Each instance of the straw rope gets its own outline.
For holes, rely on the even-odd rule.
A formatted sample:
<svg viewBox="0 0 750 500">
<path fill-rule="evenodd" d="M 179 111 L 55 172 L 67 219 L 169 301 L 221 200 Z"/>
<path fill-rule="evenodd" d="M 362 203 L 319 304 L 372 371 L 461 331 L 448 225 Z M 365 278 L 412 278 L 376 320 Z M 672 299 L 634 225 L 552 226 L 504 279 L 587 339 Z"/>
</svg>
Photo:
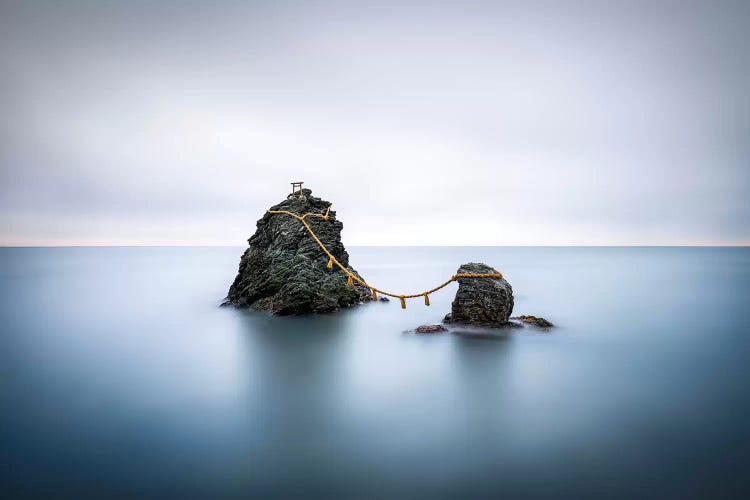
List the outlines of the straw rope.
<svg viewBox="0 0 750 500">
<path fill-rule="evenodd" d="M 430 306 L 429 295 L 441 289 L 460 278 L 480 278 L 503 279 L 502 273 L 490 273 L 486 274 L 476 273 L 458 273 L 453 275 L 450 279 L 431 289 L 420 293 L 410 294 L 396 294 L 382 290 L 371 285 L 350 271 L 338 261 L 325 245 L 318 237 L 305 219 L 308 217 L 315 217 L 328 221 L 330 209 L 330 204 L 325 214 L 311 213 L 306 213 L 301 216 L 292 212 L 284 210 L 268 210 L 267 213 L 272 214 L 282 214 L 290 216 L 300 221 L 314 240 L 329 258 L 327 265 L 327 269 L 332 269 L 334 264 L 340 268 L 347 276 L 347 285 L 352 286 L 355 281 L 365 287 L 371 290 L 373 300 L 377 300 L 377 294 L 400 299 L 402 309 L 406 309 L 406 304 L 405 299 L 411 298 L 424 297 L 424 302 L 426 306 Z"/>
</svg>

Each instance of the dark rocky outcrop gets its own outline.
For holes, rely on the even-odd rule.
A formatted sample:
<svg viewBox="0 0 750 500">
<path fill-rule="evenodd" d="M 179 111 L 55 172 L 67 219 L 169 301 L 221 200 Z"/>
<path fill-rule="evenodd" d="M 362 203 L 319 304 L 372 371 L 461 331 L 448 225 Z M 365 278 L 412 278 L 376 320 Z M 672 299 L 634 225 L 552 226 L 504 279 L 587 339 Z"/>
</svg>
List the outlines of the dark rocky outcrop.
<svg viewBox="0 0 750 500">
<path fill-rule="evenodd" d="M 299 220 L 287 215 L 266 213 L 257 223 L 257 231 L 248 241 L 249 247 L 241 257 L 238 273 L 223 304 L 266 311 L 279 315 L 318 313 L 328 313 L 371 300 L 371 294 L 367 288 L 356 283 L 348 287 L 346 274 L 335 266 L 332 270 L 326 267 L 328 258 Z M 328 220 L 310 216 L 306 220 L 320 239 L 341 264 L 358 276 L 349 263 L 349 256 L 341 240 L 342 223 L 336 219 L 336 211 L 330 211 Z M 269 210 L 286 210 L 300 215 L 310 212 L 324 214 L 330 206 L 329 202 L 313 196 L 311 190 L 304 188 L 299 196 L 291 196 Z"/>
<path fill-rule="evenodd" d="M 444 326 L 440 325 L 421 325 L 414 330 L 415 333 L 424 334 L 440 333 L 448 331 Z"/>
<path fill-rule="evenodd" d="M 514 301 L 511 285 L 503 278 L 458 278 L 459 288 L 452 304 L 451 313 L 445 317 L 444 322 L 489 327 L 499 327 L 506 326 L 513 309 Z M 493 268 L 483 263 L 468 263 L 462 265 L 456 273 L 477 274 L 493 274 L 499 272 Z"/>
<path fill-rule="evenodd" d="M 536 325 L 537 327 L 547 328 L 555 326 L 550 322 L 544 318 L 540 317 L 536 317 L 531 315 L 521 315 L 510 319 L 515 319 L 523 321 L 524 323 Z"/>
</svg>

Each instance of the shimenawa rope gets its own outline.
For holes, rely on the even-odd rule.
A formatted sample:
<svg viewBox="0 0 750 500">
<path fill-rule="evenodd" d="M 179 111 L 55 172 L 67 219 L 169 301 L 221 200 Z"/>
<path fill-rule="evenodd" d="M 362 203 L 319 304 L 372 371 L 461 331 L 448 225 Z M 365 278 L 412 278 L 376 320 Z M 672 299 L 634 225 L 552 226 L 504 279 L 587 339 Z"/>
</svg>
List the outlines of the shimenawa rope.
<svg viewBox="0 0 750 500">
<path fill-rule="evenodd" d="M 353 286 L 354 281 L 362 285 L 371 290 L 373 300 L 377 300 L 377 293 L 399 299 L 403 310 L 407 307 L 405 299 L 409 298 L 424 297 L 424 302 L 426 306 L 430 306 L 429 295 L 443 288 L 452 282 L 460 278 L 484 278 L 499 279 L 503 278 L 502 273 L 490 273 L 486 274 L 476 273 L 458 273 L 453 275 L 450 279 L 439 285 L 431 289 L 424 292 L 413 294 L 396 294 L 387 292 L 370 285 L 350 271 L 337 260 L 317 236 L 305 219 L 308 217 L 316 217 L 325 220 L 329 220 L 330 204 L 325 214 L 311 213 L 306 213 L 301 216 L 289 211 L 283 210 L 268 210 L 267 212 L 271 214 L 284 214 L 295 218 L 301 222 L 312 237 L 329 258 L 326 268 L 332 269 L 334 264 L 340 268 L 347 276 L 347 286 Z"/>
</svg>

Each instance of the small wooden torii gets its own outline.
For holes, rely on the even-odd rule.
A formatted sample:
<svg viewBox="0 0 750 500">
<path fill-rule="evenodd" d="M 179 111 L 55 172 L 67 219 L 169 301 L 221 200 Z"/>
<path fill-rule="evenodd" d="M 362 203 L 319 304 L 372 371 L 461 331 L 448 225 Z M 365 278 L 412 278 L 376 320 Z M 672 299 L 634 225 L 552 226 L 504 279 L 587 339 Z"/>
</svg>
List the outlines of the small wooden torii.
<svg viewBox="0 0 750 500">
<path fill-rule="evenodd" d="M 302 193 L 301 193 L 303 182 L 301 181 L 297 182 L 292 182 L 292 188 L 293 188 L 292 192 L 292 196 L 297 197 L 301 196 Z"/>
</svg>

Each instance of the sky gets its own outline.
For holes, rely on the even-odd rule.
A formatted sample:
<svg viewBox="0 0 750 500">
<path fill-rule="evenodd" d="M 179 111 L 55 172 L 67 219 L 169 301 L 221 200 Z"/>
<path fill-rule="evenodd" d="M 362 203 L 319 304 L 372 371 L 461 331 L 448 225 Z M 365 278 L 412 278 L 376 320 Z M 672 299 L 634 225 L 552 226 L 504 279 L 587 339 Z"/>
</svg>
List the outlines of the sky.
<svg viewBox="0 0 750 500">
<path fill-rule="evenodd" d="M 16 1 L 0 0 L 0 245 L 244 245 L 265 210 L 284 199 L 295 180 L 335 205 L 346 245 L 750 245 L 750 1 L 604 1 L 436 2 L 384 1 L 336 2 Z"/>
</svg>

